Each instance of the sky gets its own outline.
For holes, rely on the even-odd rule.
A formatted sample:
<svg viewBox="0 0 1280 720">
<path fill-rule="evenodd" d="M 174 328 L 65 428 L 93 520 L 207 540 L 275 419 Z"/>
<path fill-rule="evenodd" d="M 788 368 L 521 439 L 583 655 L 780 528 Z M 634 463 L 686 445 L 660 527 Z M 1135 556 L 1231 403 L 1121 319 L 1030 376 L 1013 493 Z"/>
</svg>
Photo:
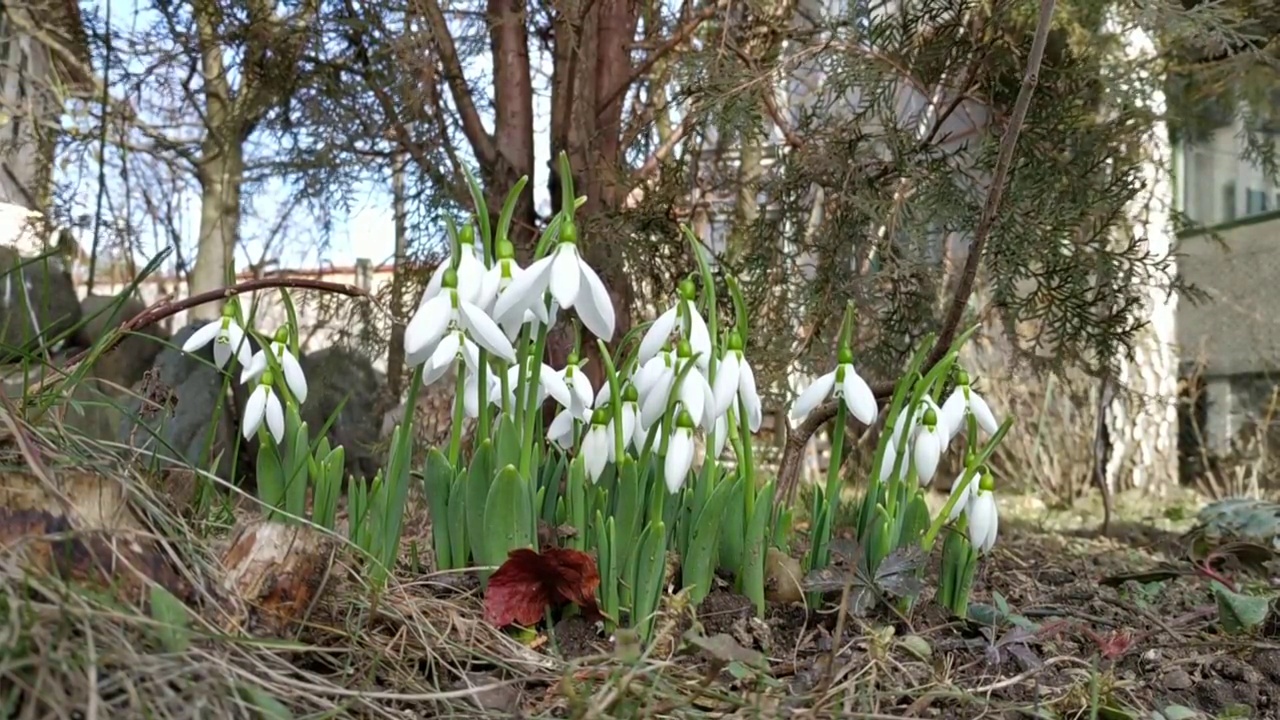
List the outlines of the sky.
<svg viewBox="0 0 1280 720">
<path fill-rule="evenodd" d="M 378 263 L 390 260 L 394 251 L 394 224 L 390 177 L 381 182 L 366 182 L 352 189 L 350 210 L 339 216 L 336 209 L 328 247 L 318 258 L 314 238 L 319 236 L 321 229 L 302 212 L 294 213 L 287 235 L 291 238 L 280 260 L 280 266 L 291 268 L 314 268 L 321 262 L 338 266 L 353 266 L 357 258 L 368 258 Z M 282 183 L 272 183 L 251 199 L 261 218 L 245 217 L 241 227 L 242 249 L 237 252 L 237 264 L 242 267 L 249 258 L 257 259 L 262 253 L 263 241 L 279 211 L 288 201 L 288 192 Z M 540 207 L 550 202 L 546 188 L 549 156 L 548 128 L 550 110 L 545 89 L 535 86 L 535 177 L 531 178 L 536 202 Z M 198 234 L 200 205 L 197 191 L 192 189 L 174 202 L 181 208 L 175 221 L 186 253 L 194 250 Z M 149 25 L 149 0 L 113 0 L 108 6 L 115 26 L 134 23 L 135 14 L 141 10 L 136 21 L 139 28 Z M 75 202 L 77 214 L 93 214 L 97 192 L 96 168 L 84 168 L 81 172 L 93 171 L 94 176 L 74 178 L 82 189 Z M 491 77 L 492 62 L 487 55 L 482 55 L 463 70 L 471 78 Z M 145 255 L 168 243 L 158 232 L 149 232 L 144 229 L 141 241 Z M 481 106 L 482 119 L 488 129 L 492 129 L 492 114 Z M 543 73 L 535 72 L 535 83 L 545 83 L 551 68 L 545 67 Z M 92 238 L 92 228 L 81 231 L 83 237 Z M 87 14 L 92 2 L 84 2 Z M 92 241 L 82 243 L 88 248 Z"/>
</svg>

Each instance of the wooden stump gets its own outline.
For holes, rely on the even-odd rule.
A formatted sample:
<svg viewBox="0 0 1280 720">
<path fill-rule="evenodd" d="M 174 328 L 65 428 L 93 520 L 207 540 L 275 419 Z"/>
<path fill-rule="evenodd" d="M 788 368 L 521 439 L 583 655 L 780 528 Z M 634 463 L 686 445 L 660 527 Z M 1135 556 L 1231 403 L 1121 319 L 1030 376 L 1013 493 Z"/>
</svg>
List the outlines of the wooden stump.
<svg viewBox="0 0 1280 720">
<path fill-rule="evenodd" d="M 243 620 L 248 629 L 280 636 L 304 620 L 327 586 L 336 548 L 333 538 L 310 526 L 272 521 L 257 521 L 242 527 L 235 536 L 223 559 L 225 589 L 245 603 L 247 615 Z"/>
</svg>

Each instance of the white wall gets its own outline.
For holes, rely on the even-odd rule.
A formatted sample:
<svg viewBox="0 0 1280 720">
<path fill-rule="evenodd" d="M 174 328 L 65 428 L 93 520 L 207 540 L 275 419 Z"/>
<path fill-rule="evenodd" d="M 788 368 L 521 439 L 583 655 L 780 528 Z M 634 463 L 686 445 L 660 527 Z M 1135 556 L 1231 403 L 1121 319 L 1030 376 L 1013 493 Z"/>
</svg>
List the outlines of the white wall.
<svg viewBox="0 0 1280 720">
<path fill-rule="evenodd" d="M 1280 209 L 1280 186 L 1268 179 L 1259 167 L 1242 158 L 1246 145 L 1243 124 L 1237 119 L 1232 125 L 1215 131 L 1208 141 L 1194 145 L 1183 145 L 1177 151 L 1179 190 L 1177 200 L 1179 208 L 1198 224 L 1210 226 Z"/>
</svg>

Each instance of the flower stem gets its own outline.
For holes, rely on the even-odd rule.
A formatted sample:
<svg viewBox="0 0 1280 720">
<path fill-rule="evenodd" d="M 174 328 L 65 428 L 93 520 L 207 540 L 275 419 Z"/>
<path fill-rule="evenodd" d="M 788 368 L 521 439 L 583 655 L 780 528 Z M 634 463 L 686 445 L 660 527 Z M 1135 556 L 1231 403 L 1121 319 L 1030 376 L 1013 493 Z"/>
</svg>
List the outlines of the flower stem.
<svg viewBox="0 0 1280 720">
<path fill-rule="evenodd" d="M 449 455 L 450 464 L 453 468 L 458 468 L 461 452 L 461 444 L 464 420 L 465 396 L 465 377 L 460 362 L 455 369 L 455 394 Z"/>
</svg>

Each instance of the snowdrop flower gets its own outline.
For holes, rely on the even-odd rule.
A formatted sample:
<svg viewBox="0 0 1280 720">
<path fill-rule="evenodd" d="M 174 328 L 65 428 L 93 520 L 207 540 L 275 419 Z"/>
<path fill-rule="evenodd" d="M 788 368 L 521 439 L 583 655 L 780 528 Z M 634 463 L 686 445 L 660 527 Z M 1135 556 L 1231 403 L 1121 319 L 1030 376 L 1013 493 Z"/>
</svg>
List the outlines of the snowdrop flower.
<svg viewBox="0 0 1280 720">
<path fill-rule="evenodd" d="M 998 532 L 998 511 L 994 496 L 994 483 L 990 473 L 984 473 L 975 492 L 970 493 L 966 510 L 971 545 L 984 554 L 990 553 L 996 541 Z"/>
<path fill-rule="evenodd" d="M 614 447 L 614 437 L 609 428 L 609 413 L 603 408 L 597 408 L 592 415 L 589 428 L 582 441 L 581 450 L 584 460 L 587 476 L 592 483 L 597 482 L 605 467 L 610 460 Z"/>
<path fill-rule="evenodd" d="M 257 386 L 248 399 L 244 413 L 243 437 L 248 441 L 259 429 L 265 420 L 268 431 L 278 445 L 283 442 L 285 433 L 285 423 L 282 405 L 274 391 L 272 374 L 268 371 L 263 373 Z"/>
<path fill-rule="evenodd" d="M 561 407 L 569 408 L 572 399 L 570 392 L 563 379 L 563 375 L 545 363 L 540 363 L 540 369 L 538 375 L 538 389 L 535 397 L 534 404 L 540 406 L 550 394 Z M 507 399 L 508 407 L 513 409 L 515 405 L 516 391 L 531 380 L 533 375 L 533 363 L 537 362 L 535 358 L 530 357 L 526 359 L 527 371 L 522 378 L 519 364 L 513 364 L 507 371 L 509 395 Z"/>
<path fill-rule="evenodd" d="M 664 460 L 664 479 L 669 493 L 674 494 L 679 491 L 686 479 L 692 465 L 695 453 L 695 443 L 693 435 L 694 422 L 688 411 L 680 411 L 675 430 L 669 438 L 666 456 Z"/>
<path fill-rule="evenodd" d="M 711 429 L 715 423 L 715 403 L 711 388 L 701 370 L 694 364 L 681 378 L 678 371 L 683 369 L 693 357 L 690 345 L 687 341 L 681 341 L 678 347 L 674 365 L 662 364 L 660 374 L 654 381 L 641 406 L 641 423 L 646 427 L 650 427 L 660 420 L 665 413 L 670 396 L 674 394 L 681 409 L 688 412 L 691 419 L 704 429 Z"/>
<path fill-rule="evenodd" d="M 483 278 L 481 297 L 489 301 L 482 306 L 488 313 L 493 310 L 497 297 L 526 271 L 515 261 L 513 245 L 508 240 L 503 240 L 498 243 L 496 250 L 497 258 L 495 264 L 486 271 Z M 517 338 L 522 327 L 527 324 L 534 328 L 544 325 L 549 326 L 554 322 L 555 306 L 549 312 L 545 303 L 535 301 L 521 313 L 512 312 L 503 317 L 494 317 L 512 342 Z"/>
<path fill-rule="evenodd" d="M 419 307 L 406 328 L 404 341 L 407 364 L 412 367 L 431 359 L 433 364 L 428 368 L 428 374 L 447 366 L 462 347 L 478 357 L 477 346 L 508 362 L 515 362 L 515 351 L 505 334 L 483 309 L 463 295 L 458 289 L 459 278 L 457 273 L 449 270 L 444 273 L 442 291 Z M 437 356 L 443 354 L 443 360 L 437 363 Z M 444 374 L 442 369 L 433 380 Z"/>
<path fill-rule="evenodd" d="M 671 336 L 678 322 L 680 323 L 682 338 L 688 341 L 696 357 L 698 366 L 705 371 L 708 369 L 713 350 L 708 328 L 696 306 L 696 290 L 692 280 L 686 279 L 679 283 L 679 300 L 655 320 L 642 338 L 637 355 L 637 361 L 642 364 L 658 354 Z M 688 315 L 687 322 L 682 309 L 687 309 Z"/>
<path fill-rule="evenodd" d="M 561 403 L 577 418 L 585 422 L 590 418 L 595 396 L 595 392 L 589 377 L 582 370 L 578 365 L 578 357 L 571 353 L 564 369 L 557 374 L 569 392 L 569 403 Z"/>
<path fill-rule="evenodd" d="M 213 354 L 216 366 L 220 369 L 225 368 L 233 354 L 241 366 L 248 366 L 252 361 L 247 335 L 234 318 L 232 308 L 228 305 L 220 318 L 208 323 L 197 330 L 183 343 L 182 350 L 186 353 L 193 353 L 213 342 Z"/>
<path fill-rule="evenodd" d="M 741 337 L 735 332 L 729 335 L 727 352 L 717 367 L 713 390 L 715 402 L 715 414 L 718 418 L 725 415 L 736 400 L 740 400 L 743 406 L 750 431 L 754 433 L 758 431 L 763 419 L 761 401 L 758 394 L 753 371 L 743 354 L 743 343 Z M 725 434 L 717 430 L 717 437 Z"/>
<path fill-rule="evenodd" d="M 964 370 L 958 370 L 956 374 L 956 387 L 942 406 L 942 417 L 952 437 L 967 429 L 966 415 L 972 414 L 979 427 L 990 436 L 998 432 L 999 426 L 988 404 L 970 385 L 970 378 Z"/>
<path fill-rule="evenodd" d="M 268 347 L 277 359 L 277 363 L 283 373 L 286 385 L 298 404 L 304 404 L 308 394 L 307 382 L 298 360 L 287 346 L 287 330 L 282 327 Z M 245 384 L 261 376 L 270 367 L 266 352 L 260 348 L 252 357 L 250 363 L 243 368 L 240 383 Z"/>
<path fill-rule="evenodd" d="M 842 400 L 850 413 L 866 426 L 874 423 L 878 414 L 878 408 L 875 397 L 867 383 L 858 374 L 853 365 L 853 353 L 847 348 L 842 348 L 839 353 L 837 366 L 834 370 L 818 378 L 796 399 L 792 409 L 792 415 L 795 423 L 799 424 L 824 400 L 830 395 Z"/>
<path fill-rule="evenodd" d="M 943 433 L 938 427 L 937 413 L 930 407 L 923 414 L 923 422 L 916 430 L 913 440 L 913 459 L 920 486 L 924 487 L 930 484 L 936 472 L 943 449 Z"/>
<path fill-rule="evenodd" d="M 456 288 L 460 297 L 475 305 L 486 307 L 492 303 L 493 297 L 485 297 L 485 275 L 486 271 L 482 249 L 477 244 L 472 226 L 467 224 L 458 233 L 459 243 L 456 269 L 452 256 L 448 261 L 440 263 L 429 280 L 421 301 L 422 305 L 440 295 L 443 288 L 449 286 L 444 280 L 445 274 L 452 269 L 456 275 L 457 281 L 452 287 Z"/>
<path fill-rule="evenodd" d="M 549 290 L 560 308 L 576 310 L 584 326 L 600 339 L 611 340 L 615 329 L 615 314 L 610 296 L 596 272 L 581 257 L 577 248 L 577 228 L 571 221 L 566 220 L 561 228 L 559 242 L 553 251 L 531 265 L 502 292 L 494 305 L 493 314 L 496 319 L 505 320 L 513 313 L 518 313 L 517 317 L 524 317 L 523 312 L 543 302 L 543 294 Z"/>
</svg>

